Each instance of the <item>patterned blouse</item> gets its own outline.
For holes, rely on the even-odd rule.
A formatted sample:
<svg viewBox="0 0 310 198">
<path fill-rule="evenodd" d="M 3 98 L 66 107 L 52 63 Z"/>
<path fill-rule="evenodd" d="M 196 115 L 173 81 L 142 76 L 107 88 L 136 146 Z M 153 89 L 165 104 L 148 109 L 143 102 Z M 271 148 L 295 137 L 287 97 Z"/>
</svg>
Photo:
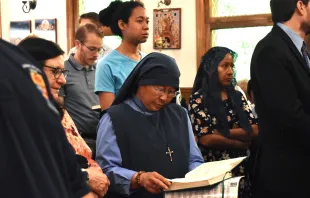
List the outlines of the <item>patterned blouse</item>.
<svg viewBox="0 0 310 198">
<path fill-rule="evenodd" d="M 214 134 L 213 130 L 215 129 L 216 119 L 214 115 L 210 114 L 206 108 L 204 108 L 203 101 L 203 94 L 197 92 L 190 96 L 189 110 L 191 121 L 193 127 L 194 135 L 199 138 L 202 136 L 209 134 Z M 198 145 L 206 162 L 223 160 L 238 157 L 247 156 L 248 149 L 235 150 L 231 149 L 222 150 L 211 148 L 206 147 L 199 144 Z M 239 123 L 236 115 L 232 108 L 231 102 L 227 99 L 228 100 L 223 100 L 223 104 L 226 112 L 229 126 L 230 129 L 235 128 L 239 128 Z M 238 92 L 242 98 L 242 105 L 244 110 L 248 116 L 249 124 L 257 124 L 257 120 L 252 113 L 250 108 L 248 105 L 246 100 L 242 94 Z M 239 172 L 235 175 L 244 175 L 244 167 L 239 165 Z"/>
<path fill-rule="evenodd" d="M 95 162 L 92 158 L 92 152 L 91 150 L 84 140 L 80 135 L 72 119 L 66 110 L 64 110 L 64 116 L 63 114 L 62 124 L 65 130 L 66 135 L 69 142 L 73 147 L 76 153 L 84 157 L 88 160 L 88 163 L 89 167 L 98 167 L 99 169 L 99 166 L 96 161 Z"/>
</svg>

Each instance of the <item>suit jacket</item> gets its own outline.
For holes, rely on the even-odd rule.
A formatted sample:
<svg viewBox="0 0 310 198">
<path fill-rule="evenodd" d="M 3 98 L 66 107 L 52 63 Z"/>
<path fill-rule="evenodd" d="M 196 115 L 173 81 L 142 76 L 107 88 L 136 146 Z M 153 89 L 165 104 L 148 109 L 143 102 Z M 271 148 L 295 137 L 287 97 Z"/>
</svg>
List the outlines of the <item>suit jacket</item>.
<svg viewBox="0 0 310 198">
<path fill-rule="evenodd" d="M 259 127 L 259 137 L 260 149 L 257 157 L 256 170 L 257 181 L 259 188 L 272 192 L 279 193 L 293 193 L 297 192 L 306 193 L 309 182 L 305 182 L 307 176 L 310 180 L 310 162 L 309 158 L 310 150 L 310 70 L 307 65 L 305 60 L 288 35 L 279 27 L 275 25 L 269 34 L 258 43 L 254 51 L 251 63 L 251 77 L 253 85 L 254 97 L 257 113 L 260 120 Z"/>
</svg>

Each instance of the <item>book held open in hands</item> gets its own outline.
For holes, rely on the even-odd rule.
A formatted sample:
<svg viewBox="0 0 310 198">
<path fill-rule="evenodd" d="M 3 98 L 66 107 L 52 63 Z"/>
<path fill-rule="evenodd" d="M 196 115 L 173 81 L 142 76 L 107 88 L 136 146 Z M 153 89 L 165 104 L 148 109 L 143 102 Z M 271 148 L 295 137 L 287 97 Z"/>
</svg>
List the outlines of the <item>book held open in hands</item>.
<svg viewBox="0 0 310 198">
<path fill-rule="evenodd" d="M 227 160 L 218 161 L 205 163 L 199 166 L 185 175 L 185 178 L 183 178 L 171 179 L 172 184 L 167 191 L 172 191 L 193 188 L 202 187 L 212 185 L 223 181 L 224 180 L 232 177 L 230 171 L 242 162 L 246 157 L 238 157 L 240 158 L 235 158 Z"/>
<path fill-rule="evenodd" d="M 212 185 L 203 187 L 187 189 L 182 190 L 170 191 L 165 191 L 164 196 L 164 198 L 238 198 L 240 194 L 239 193 L 239 189 L 241 181 L 245 178 L 242 176 L 240 177 L 233 177 L 222 182 Z"/>
</svg>

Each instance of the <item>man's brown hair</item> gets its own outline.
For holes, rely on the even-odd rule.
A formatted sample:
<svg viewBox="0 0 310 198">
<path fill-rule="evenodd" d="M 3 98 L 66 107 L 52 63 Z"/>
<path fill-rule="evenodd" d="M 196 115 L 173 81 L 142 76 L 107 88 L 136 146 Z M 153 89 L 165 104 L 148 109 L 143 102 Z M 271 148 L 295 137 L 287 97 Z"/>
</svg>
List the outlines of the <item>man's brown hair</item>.
<svg viewBox="0 0 310 198">
<path fill-rule="evenodd" d="M 75 40 L 79 40 L 81 42 L 85 42 L 86 36 L 86 34 L 93 33 L 97 35 L 98 37 L 103 38 L 103 34 L 102 33 L 99 29 L 99 28 L 92 24 L 86 24 L 83 26 L 79 27 L 75 34 Z"/>
<path fill-rule="evenodd" d="M 99 20 L 99 14 L 98 14 L 94 12 L 87 12 L 89 13 L 85 13 L 80 16 L 78 21 L 80 25 L 81 21 L 81 20 L 86 19 L 90 20 L 91 21 L 95 24 L 96 24 L 98 28 L 101 27 L 101 24 Z"/>
</svg>

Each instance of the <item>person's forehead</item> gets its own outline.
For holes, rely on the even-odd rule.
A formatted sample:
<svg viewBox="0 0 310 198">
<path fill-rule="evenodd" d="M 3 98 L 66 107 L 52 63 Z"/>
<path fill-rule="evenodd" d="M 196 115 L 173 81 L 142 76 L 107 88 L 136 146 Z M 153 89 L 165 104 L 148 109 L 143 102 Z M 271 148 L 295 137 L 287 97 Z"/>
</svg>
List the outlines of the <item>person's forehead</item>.
<svg viewBox="0 0 310 198">
<path fill-rule="evenodd" d="M 135 17 L 135 18 L 139 17 L 143 17 L 148 18 L 146 15 L 146 12 L 144 8 L 139 6 L 139 7 L 134 8 L 131 13 L 131 16 L 129 17 Z"/>
<path fill-rule="evenodd" d="M 57 68 L 64 68 L 64 59 L 62 55 L 51 59 L 46 60 L 45 63 L 46 65 Z"/>
<path fill-rule="evenodd" d="M 224 57 L 221 62 L 226 61 L 233 61 L 233 56 L 229 53 L 227 53 Z"/>
<path fill-rule="evenodd" d="M 86 33 L 85 38 L 85 42 L 83 43 L 90 45 L 99 45 L 99 47 L 101 46 L 103 42 L 102 39 L 103 38 L 100 38 L 97 34 L 93 33 Z"/>
<path fill-rule="evenodd" d="M 229 53 L 228 53 L 224 56 L 227 58 L 233 59 L 231 58 L 233 58 L 231 54 Z"/>
<path fill-rule="evenodd" d="M 92 20 L 88 19 L 81 19 L 80 22 L 80 24 L 78 25 L 82 26 L 87 24 L 91 24 L 96 25 Z"/>
</svg>

